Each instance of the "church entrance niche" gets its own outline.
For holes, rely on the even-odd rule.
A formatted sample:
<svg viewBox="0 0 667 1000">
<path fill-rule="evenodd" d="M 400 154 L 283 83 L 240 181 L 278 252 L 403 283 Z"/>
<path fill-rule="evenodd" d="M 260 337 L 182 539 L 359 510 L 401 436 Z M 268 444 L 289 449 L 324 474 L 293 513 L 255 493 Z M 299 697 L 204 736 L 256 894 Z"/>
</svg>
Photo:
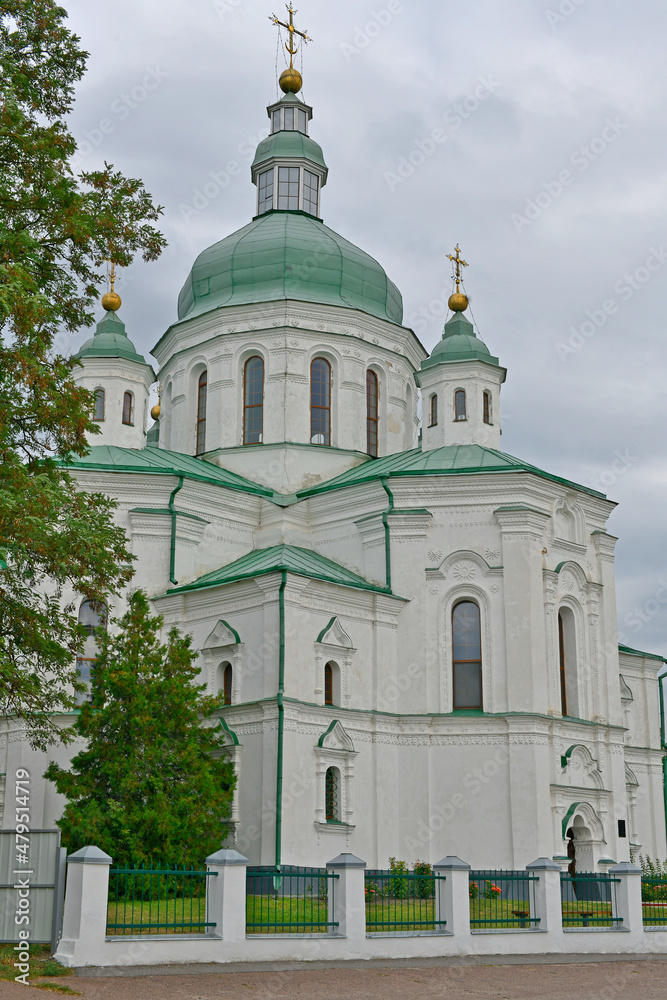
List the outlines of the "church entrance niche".
<svg viewBox="0 0 667 1000">
<path fill-rule="evenodd" d="M 562 886 L 563 902 L 575 902 L 579 904 L 589 902 L 593 904 L 608 901 L 609 886 L 590 879 L 577 879 L 577 875 L 583 875 L 595 872 L 595 858 L 593 837 L 584 820 L 581 816 L 575 816 L 572 826 L 567 830 L 567 855 L 569 860 L 568 873 L 572 880 Z"/>
</svg>

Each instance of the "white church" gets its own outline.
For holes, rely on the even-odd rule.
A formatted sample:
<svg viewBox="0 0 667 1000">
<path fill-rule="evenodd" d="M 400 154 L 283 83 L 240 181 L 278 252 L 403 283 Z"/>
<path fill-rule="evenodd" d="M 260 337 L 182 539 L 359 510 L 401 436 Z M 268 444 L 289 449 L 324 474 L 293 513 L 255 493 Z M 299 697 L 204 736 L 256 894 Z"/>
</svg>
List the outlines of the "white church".
<svg viewBox="0 0 667 1000">
<path fill-rule="evenodd" d="M 154 366 L 137 353 L 120 318 L 118 294 L 104 296 L 105 315 L 79 353 L 78 381 L 95 392 L 98 428 L 88 455 L 70 467 L 82 489 L 110 494 L 138 562 L 133 586 L 147 589 L 156 612 L 192 636 L 207 689 L 221 695 L 220 738 L 239 775 L 228 841 L 257 865 L 321 865 L 345 850 L 380 868 L 393 856 L 412 862 L 457 855 L 477 868 L 521 868 L 538 857 L 575 858 L 581 871 L 629 858 L 630 850 L 663 858 L 667 855 L 658 681 L 661 657 L 618 646 L 614 578 L 614 538 L 606 529 L 614 504 L 602 495 L 502 452 L 499 397 L 506 373 L 466 316 L 468 301 L 457 285 L 441 340 L 430 356 L 403 320 L 402 297 L 379 263 L 322 223 L 322 196 L 329 174 L 321 148 L 310 135 L 312 109 L 299 98 L 300 73 L 290 69 L 280 77 L 284 97 L 268 108 L 271 133 L 257 148 L 251 175 L 257 190 L 256 215 L 245 227 L 204 249 L 194 263 L 178 298 L 178 317 L 153 348 Z M 64 806 L 52 785 L 39 781 L 46 757 L 31 750 L 18 723 L 5 719 L 0 745 L 6 775 L 23 765 L 33 774 L 33 826 L 53 827 Z M 84 601 L 78 613 L 91 632 L 79 669 L 85 678 L 94 660 L 99 617 Z M 149 430 L 149 391 L 158 380 L 162 397 Z M 6 815 L 13 815 L 12 789 L 7 782 Z"/>
</svg>

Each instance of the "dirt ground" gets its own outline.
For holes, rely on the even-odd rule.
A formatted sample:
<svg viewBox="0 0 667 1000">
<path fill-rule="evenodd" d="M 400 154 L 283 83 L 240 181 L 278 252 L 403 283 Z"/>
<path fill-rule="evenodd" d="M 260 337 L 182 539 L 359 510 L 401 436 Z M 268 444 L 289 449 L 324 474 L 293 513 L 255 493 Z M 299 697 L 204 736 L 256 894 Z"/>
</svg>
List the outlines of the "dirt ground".
<svg viewBox="0 0 667 1000">
<path fill-rule="evenodd" d="M 300 997 L 316 1000 L 418 1000 L 433 997 L 455 1000 L 606 1000 L 667 1000 L 667 961 L 653 959 L 640 961 L 614 961 L 587 963 L 494 964 L 456 965 L 379 963 L 369 967 L 355 964 L 310 968 L 301 967 L 280 971 L 250 967 L 246 970 L 184 974 L 174 967 L 165 974 L 129 974 L 106 976 L 102 973 L 84 973 L 52 981 L 73 990 L 86 1000 L 206 1000 L 246 998 L 265 1000 Z M 0 1000 L 25 997 L 25 986 L 12 982 L 0 982 Z M 58 996 L 50 991 L 42 991 L 41 996 Z"/>
</svg>

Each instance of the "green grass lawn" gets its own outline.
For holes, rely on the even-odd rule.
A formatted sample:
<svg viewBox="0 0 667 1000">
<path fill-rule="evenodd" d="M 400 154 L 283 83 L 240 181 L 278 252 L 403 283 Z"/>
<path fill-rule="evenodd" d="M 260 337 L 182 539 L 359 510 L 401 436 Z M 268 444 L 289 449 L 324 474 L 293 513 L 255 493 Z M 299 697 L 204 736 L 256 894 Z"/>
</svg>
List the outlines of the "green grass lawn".
<svg viewBox="0 0 667 1000">
<path fill-rule="evenodd" d="M 204 924 L 206 917 L 206 901 L 204 897 L 189 899 L 150 900 L 133 902 L 123 900 L 109 901 L 107 913 L 107 935 L 160 934 L 188 934 L 205 933 L 207 929 Z M 124 928 L 112 925 L 129 925 Z"/>
<path fill-rule="evenodd" d="M 328 920 L 328 908 L 326 900 L 321 900 L 316 896 L 279 896 L 275 899 L 262 895 L 248 895 L 246 907 L 247 934 L 284 933 L 326 933 L 331 929 L 326 925 Z"/>
<path fill-rule="evenodd" d="M 480 930 L 497 928 L 524 929 L 539 925 L 529 924 L 530 911 L 529 903 L 524 900 L 492 899 L 477 898 L 470 900 L 470 919 L 472 929 Z"/>
<path fill-rule="evenodd" d="M 587 901 L 583 900 L 575 902 L 562 902 L 563 927 L 570 927 L 584 926 L 593 927 L 612 927 L 618 924 L 612 921 L 613 912 L 611 903 L 596 901 Z"/>
<path fill-rule="evenodd" d="M 56 992 L 72 995 L 81 995 L 65 984 L 40 981 L 43 977 L 56 978 L 69 976 L 74 974 L 74 970 L 62 966 L 52 958 L 49 947 L 45 945 L 30 945 L 30 963 L 29 981 L 30 985 Z M 19 971 L 13 966 L 17 959 L 13 944 L 1 944 L 0 949 L 0 980 L 14 980 Z"/>
<path fill-rule="evenodd" d="M 368 931 L 377 933 L 388 932 L 431 931 L 444 929 L 443 925 L 435 925 L 435 899 L 415 897 L 406 899 L 382 896 L 376 899 L 367 900 L 366 911 L 366 922 Z"/>
<path fill-rule="evenodd" d="M 667 926 L 667 902 L 663 901 L 643 901 L 643 923 L 647 926 Z"/>
</svg>

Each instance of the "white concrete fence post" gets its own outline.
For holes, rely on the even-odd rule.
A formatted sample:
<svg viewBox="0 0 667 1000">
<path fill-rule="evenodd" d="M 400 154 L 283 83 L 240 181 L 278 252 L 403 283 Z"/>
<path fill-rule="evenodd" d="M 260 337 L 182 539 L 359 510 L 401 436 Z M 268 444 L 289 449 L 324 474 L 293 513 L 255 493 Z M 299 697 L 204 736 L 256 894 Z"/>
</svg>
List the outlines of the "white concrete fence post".
<svg viewBox="0 0 667 1000">
<path fill-rule="evenodd" d="M 541 931 L 561 934 L 563 929 L 562 918 L 561 887 L 561 865 L 543 856 L 525 867 L 527 872 L 538 876 L 539 881 L 535 883 L 535 913 L 531 915 L 539 919 L 539 923 L 531 926 Z"/>
<path fill-rule="evenodd" d="M 221 938 L 226 942 L 238 942 L 246 940 L 246 871 L 249 860 L 234 849 L 223 849 L 206 858 L 207 871 L 213 873 L 207 877 L 206 896 L 206 921 L 215 923 L 216 927 L 207 929 L 207 934 L 212 937 Z"/>
<path fill-rule="evenodd" d="M 65 966 L 97 964 L 103 951 L 106 934 L 108 905 L 109 875 L 112 858 L 95 846 L 89 845 L 68 856 L 67 882 L 64 906 L 62 934 L 55 957 Z"/>
<path fill-rule="evenodd" d="M 328 897 L 329 903 L 328 921 L 339 923 L 333 933 L 351 940 L 366 940 L 365 869 L 367 864 L 352 854 L 345 853 L 338 856 L 326 864 L 327 872 L 338 876 L 329 887 Z"/>
<path fill-rule="evenodd" d="M 460 938 L 470 937 L 470 897 L 469 874 L 471 867 L 456 856 L 448 856 L 433 866 L 433 874 L 446 876 L 446 881 L 436 881 L 436 920 L 446 921 L 443 933 L 453 934 Z"/>
<path fill-rule="evenodd" d="M 622 862 L 609 869 L 609 875 L 621 881 L 613 886 L 616 891 L 617 916 L 622 918 L 622 923 L 618 924 L 619 929 L 632 932 L 643 932 L 643 916 L 641 878 L 642 872 L 640 868 L 628 862 Z"/>
</svg>

